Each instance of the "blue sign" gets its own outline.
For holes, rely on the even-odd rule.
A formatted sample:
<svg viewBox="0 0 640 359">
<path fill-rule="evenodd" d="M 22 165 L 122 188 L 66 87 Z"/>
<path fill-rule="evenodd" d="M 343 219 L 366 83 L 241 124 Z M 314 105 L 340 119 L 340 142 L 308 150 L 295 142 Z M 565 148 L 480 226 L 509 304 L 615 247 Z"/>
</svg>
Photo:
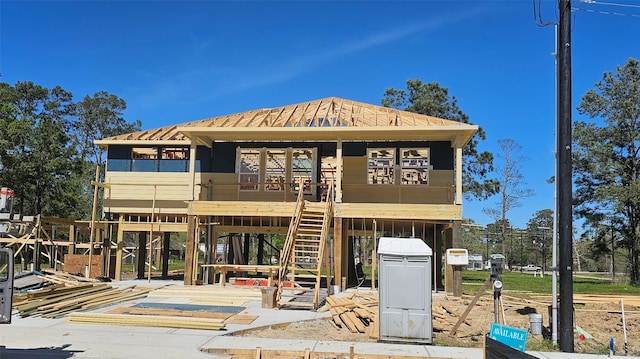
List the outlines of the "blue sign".
<svg viewBox="0 0 640 359">
<path fill-rule="evenodd" d="M 511 347 L 517 350 L 521 351 L 525 351 L 528 334 L 527 330 L 511 327 L 495 323 L 492 323 L 489 335 L 489 337 L 495 340 Z"/>
</svg>

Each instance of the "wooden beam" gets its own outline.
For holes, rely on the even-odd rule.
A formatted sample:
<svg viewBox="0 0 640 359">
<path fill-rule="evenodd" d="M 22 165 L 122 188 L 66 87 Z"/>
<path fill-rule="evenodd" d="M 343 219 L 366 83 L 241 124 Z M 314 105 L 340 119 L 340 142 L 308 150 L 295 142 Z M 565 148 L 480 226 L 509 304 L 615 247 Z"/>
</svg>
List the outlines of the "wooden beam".
<svg viewBox="0 0 640 359">
<path fill-rule="evenodd" d="M 191 285 L 195 284 L 192 279 L 193 275 L 194 261 L 197 261 L 198 258 L 194 259 L 194 247 L 196 247 L 196 217 L 192 215 L 188 216 L 188 221 L 187 225 L 188 227 L 186 241 L 185 258 L 185 262 L 184 285 Z"/>
<path fill-rule="evenodd" d="M 189 175 L 190 179 L 189 186 L 189 192 L 191 195 L 190 200 L 195 200 L 195 182 L 196 152 L 197 146 L 196 142 L 196 138 L 192 138 L 191 141 L 190 147 L 189 170 Z"/>
<path fill-rule="evenodd" d="M 194 201 L 191 207 L 191 213 L 195 215 L 214 215 L 237 216 L 260 216 L 285 217 L 290 218 L 295 208 L 296 202 L 269 202 L 247 201 Z"/>
<path fill-rule="evenodd" d="M 115 274 L 115 280 L 118 281 L 122 280 L 121 276 L 122 270 L 122 258 L 124 246 L 124 232 L 121 224 L 122 224 L 125 216 L 121 215 L 119 217 L 119 223 L 117 227 L 117 247 L 116 251 Z"/>
<path fill-rule="evenodd" d="M 462 176 L 463 168 L 462 170 L 463 155 L 462 151 L 463 151 L 462 145 L 457 144 L 456 147 L 456 155 L 455 159 L 456 169 L 456 197 L 455 204 L 462 205 L 462 190 L 463 186 L 462 182 L 463 180 Z"/>
<path fill-rule="evenodd" d="M 342 143 L 342 139 L 340 136 L 337 141 L 336 158 L 336 180 L 335 203 L 342 203 L 342 176 L 343 158 Z"/>
<path fill-rule="evenodd" d="M 342 253 L 343 239 L 342 226 L 343 218 L 334 218 L 334 237 L 333 235 L 334 243 L 334 251 L 333 255 L 334 261 L 334 271 L 335 275 L 334 284 L 339 286 L 343 290 L 341 282 L 342 274 Z"/>
<path fill-rule="evenodd" d="M 457 220 L 462 220 L 462 206 L 442 204 L 409 204 L 375 203 L 336 203 L 335 216 L 346 218 L 378 218 L 391 219 L 414 220 L 440 220 L 444 221 Z"/>
</svg>

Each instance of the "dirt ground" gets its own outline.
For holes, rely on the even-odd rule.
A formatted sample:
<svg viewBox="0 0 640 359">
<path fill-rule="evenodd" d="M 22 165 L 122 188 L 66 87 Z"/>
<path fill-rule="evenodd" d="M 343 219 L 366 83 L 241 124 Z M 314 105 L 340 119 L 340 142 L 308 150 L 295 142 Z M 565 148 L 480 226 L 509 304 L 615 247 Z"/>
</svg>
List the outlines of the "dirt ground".
<svg viewBox="0 0 640 359">
<path fill-rule="evenodd" d="M 445 295 L 434 295 L 432 300 L 434 339 L 435 345 L 447 346 L 482 347 L 482 335 L 488 331 L 495 317 L 493 298 L 489 295 L 484 295 L 468 314 L 466 323 L 462 324 L 453 337 L 449 335 L 453 327 L 470 303 L 471 297 L 456 298 Z M 624 335 L 620 302 L 613 297 L 609 302 L 583 303 L 575 302 L 575 313 L 576 325 L 584 331 L 576 331 L 574 343 L 576 353 L 609 354 L 609 339 L 614 337 L 618 354 L 624 354 Z M 530 330 L 530 314 L 535 313 L 543 314 L 542 335 L 529 335 L 527 350 L 542 351 L 556 351 L 551 342 L 550 332 L 547 301 L 539 298 L 527 298 L 519 293 L 505 293 L 503 297 L 504 319 L 506 325 Z M 329 320 L 315 320 L 313 321 L 293 323 L 283 327 L 250 331 L 241 335 L 253 337 L 346 341 L 355 342 L 377 342 L 368 333 L 352 333 L 346 328 L 339 328 Z M 640 307 L 625 304 L 625 312 L 628 349 L 628 355 L 640 355 Z"/>
</svg>

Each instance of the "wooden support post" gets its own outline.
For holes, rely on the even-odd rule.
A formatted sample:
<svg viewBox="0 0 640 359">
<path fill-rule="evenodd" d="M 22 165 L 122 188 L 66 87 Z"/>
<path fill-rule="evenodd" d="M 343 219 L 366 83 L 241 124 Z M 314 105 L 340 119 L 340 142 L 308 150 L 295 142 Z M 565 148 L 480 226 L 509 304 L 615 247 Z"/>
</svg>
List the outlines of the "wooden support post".
<svg viewBox="0 0 640 359">
<path fill-rule="evenodd" d="M 198 216 L 194 216 L 194 238 L 193 255 L 192 278 L 192 283 L 197 284 L 197 278 L 199 270 L 199 247 L 200 235 L 199 237 L 200 229 L 200 220 Z"/>
<path fill-rule="evenodd" d="M 456 172 L 455 199 L 455 204 L 462 205 L 463 189 L 463 172 L 462 168 L 463 158 L 463 148 L 460 144 L 456 143 L 455 154 L 456 162 L 455 160 Z"/>
<path fill-rule="evenodd" d="M 374 218 L 373 223 L 373 237 L 372 235 L 373 240 L 372 261 L 372 267 L 371 271 L 372 275 L 371 281 L 372 289 L 375 290 L 376 288 L 376 282 L 377 260 L 377 222 Z M 377 322 L 374 324 L 378 325 Z"/>
<path fill-rule="evenodd" d="M 100 167 L 96 165 L 96 170 L 94 188 L 94 192 L 92 210 L 92 215 L 90 225 L 90 240 L 88 266 L 89 264 L 89 270 L 87 273 L 87 277 L 89 277 L 91 272 L 91 268 L 93 249 L 95 230 L 95 224 L 97 208 L 98 196 L 98 186 L 100 171 Z"/>
<path fill-rule="evenodd" d="M 462 289 L 462 276 L 463 266 L 454 266 L 453 271 L 453 295 L 456 297 L 462 297 L 463 292 Z M 462 248 L 461 229 L 461 221 L 453 221 L 452 238 L 452 248 Z"/>
<path fill-rule="evenodd" d="M 196 217 L 192 215 L 188 215 L 187 228 L 186 246 L 185 255 L 185 264 L 184 285 L 191 285 L 195 284 L 193 281 L 193 274 L 194 262 L 197 262 L 197 258 L 194 259 L 194 248 L 197 247 L 196 238 L 197 238 L 196 231 L 196 227 L 195 223 Z"/>
<path fill-rule="evenodd" d="M 148 280 L 150 283 L 153 264 L 152 258 L 154 249 L 154 240 L 153 233 L 155 217 L 155 207 L 157 187 L 158 186 L 154 185 L 153 198 L 152 203 L 150 223 L 149 240 L 149 253 L 148 261 L 149 267 L 148 276 Z"/>
<path fill-rule="evenodd" d="M 212 226 L 211 228 L 212 234 L 211 232 L 212 239 L 213 263 L 218 263 L 218 252 L 217 254 L 218 240 L 216 226 Z M 211 277 L 212 283 L 215 283 L 215 270 L 216 269 L 212 268 L 211 273 Z"/>
<path fill-rule="evenodd" d="M 122 280 L 122 260 L 124 245 L 124 233 L 123 229 L 124 219 L 124 215 L 120 214 L 117 229 L 117 245 L 115 263 L 115 280 L 118 281 Z"/>
<path fill-rule="evenodd" d="M 436 274 L 435 281 L 436 288 L 442 288 L 444 283 L 443 284 L 442 265 L 442 260 L 444 244 L 444 239 L 442 236 L 441 226 L 437 225 L 436 226 L 437 229 L 435 234 L 436 236 L 436 240 L 434 240 L 435 245 L 434 246 L 433 253 L 435 261 Z"/>
<path fill-rule="evenodd" d="M 343 274 L 342 269 L 342 251 L 343 243 L 342 218 L 334 218 L 334 237 L 333 235 L 334 242 L 334 261 L 335 285 L 341 286 L 340 287 L 343 291 L 341 280 Z"/>
<path fill-rule="evenodd" d="M 453 273 L 454 271 L 453 266 L 448 263 L 446 257 L 446 251 L 448 248 L 452 248 L 452 230 L 449 228 L 444 231 L 442 243 L 443 242 L 442 254 L 445 258 L 444 257 L 445 268 L 444 273 L 445 279 L 444 277 L 445 292 L 449 293 L 453 293 L 454 289 L 453 288 L 454 281 L 453 280 Z"/>
<path fill-rule="evenodd" d="M 76 240 L 76 227 L 74 224 L 70 224 L 72 225 L 69 225 L 69 238 L 70 246 L 69 244 L 68 249 L 67 253 L 70 254 L 75 254 Z"/>
<path fill-rule="evenodd" d="M 342 191 L 342 181 L 343 147 L 342 138 L 338 138 L 337 142 L 336 157 L 336 166 L 335 199 L 335 203 L 342 203 L 343 192 Z"/>
</svg>

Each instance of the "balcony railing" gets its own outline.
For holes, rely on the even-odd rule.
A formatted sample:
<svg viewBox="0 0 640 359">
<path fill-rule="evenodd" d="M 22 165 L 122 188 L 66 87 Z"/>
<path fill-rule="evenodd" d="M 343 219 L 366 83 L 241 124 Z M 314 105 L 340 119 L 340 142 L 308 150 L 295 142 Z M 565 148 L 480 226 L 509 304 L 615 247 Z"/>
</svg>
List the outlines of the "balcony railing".
<svg viewBox="0 0 640 359">
<path fill-rule="evenodd" d="M 138 159 L 108 159 L 107 166 L 108 171 L 135 172 L 189 172 L 189 159 L 181 160 L 160 160 Z M 200 161 L 196 159 L 196 172 L 200 172 Z"/>
</svg>

